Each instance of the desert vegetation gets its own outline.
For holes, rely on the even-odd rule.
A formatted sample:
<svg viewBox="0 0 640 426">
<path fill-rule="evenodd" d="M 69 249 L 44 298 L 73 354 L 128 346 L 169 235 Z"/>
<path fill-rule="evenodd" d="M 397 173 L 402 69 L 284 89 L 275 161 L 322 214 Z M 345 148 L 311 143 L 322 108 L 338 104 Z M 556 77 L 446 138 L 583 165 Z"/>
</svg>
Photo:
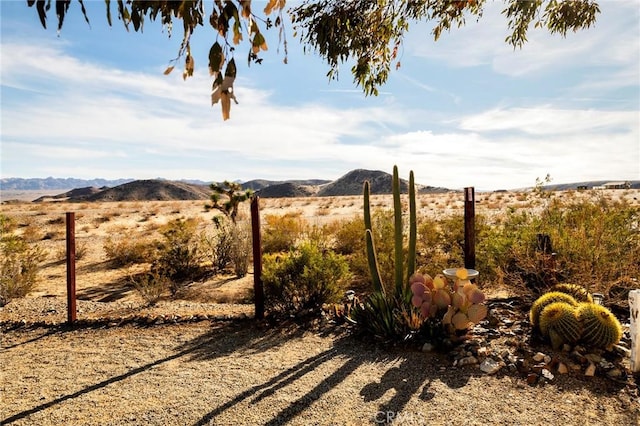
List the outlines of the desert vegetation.
<svg viewBox="0 0 640 426">
<path fill-rule="evenodd" d="M 445 350 L 446 356 L 427 354 L 433 383 L 444 378 L 502 369 L 513 385 L 482 380 L 479 390 L 494 385 L 493 392 L 510 392 L 513 405 L 528 406 L 522 384 L 549 383 L 554 374 L 595 374 L 615 378 L 607 384 L 557 381 L 573 390 L 561 392 L 571 406 L 589 407 L 592 397 L 580 393 L 585 386 L 608 395 L 600 399 L 608 419 L 631 419 L 635 414 L 626 401 L 633 396 L 620 394 L 618 382 L 630 386 L 619 356 L 610 349 L 624 339 L 624 310 L 615 310 L 637 284 L 640 241 L 638 191 L 625 191 L 478 193 L 476 201 L 476 268 L 481 274 L 472 283 L 461 269 L 454 279 L 441 276 L 444 269 L 463 265 L 463 205 L 460 193 L 379 195 L 359 196 L 276 199 L 261 199 L 263 279 L 268 317 L 282 324 L 331 324 L 331 332 L 352 331 L 362 337 L 401 346 L 401 359 L 415 359 L 392 369 L 377 357 L 379 348 L 354 349 L 353 353 L 368 354 L 366 364 L 385 371 L 362 377 L 350 370 L 359 381 L 380 380 L 362 387 L 363 396 L 376 386 L 398 387 L 406 374 L 413 378 L 425 371 L 424 355 L 405 347 Z M 101 314 L 103 305 L 114 305 L 107 317 L 94 317 L 101 327 L 119 327 L 119 342 L 136 339 L 157 325 L 182 319 L 198 324 L 161 328 L 163 342 L 200 330 L 202 320 L 239 318 L 253 309 L 249 203 L 239 203 L 235 222 L 206 209 L 201 201 L 152 201 L 85 203 L 12 203 L 2 205 L 2 321 L 18 318 L 59 319 L 65 294 L 65 233 L 64 212 L 76 210 L 77 288 L 82 317 Z M 242 350 L 232 341 L 246 330 L 233 320 L 214 341 L 233 344 L 227 353 L 262 354 L 265 341 L 259 339 Z M 20 405 L 25 412 L 11 411 L 30 420 L 30 412 L 48 411 L 37 402 Z M 189 381 L 195 386 L 209 386 L 214 362 L 206 362 L 209 372 Z M 194 345 L 206 360 L 215 352 L 207 337 Z M 304 340 L 296 353 L 311 353 L 319 336 Z M 199 315 L 204 306 L 219 306 L 224 316 Z M 105 347 L 104 356 L 116 363 L 127 362 L 131 354 L 122 354 L 123 362 Z M 603 293 L 607 307 L 596 304 L 588 297 L 595 292 Z M 285 355 L 267 347 L 268 365 Z M 417 392 L 418 387 L 404 392 L 398 410 Z M 10 357 L 11 368 L 33 370 Z M 412 401 L 416 414 L 425 412 L 424 403 Z M 304 371 L 316 361 L 297 359 Z M 477 399 L 478 391 L 465 386 L 462 390 Z M 28 401 L 13 390 L 12 401 Z M 487 418 L 504 418 L 493 408 Z M 258 325 L 254 333 L 264 336 L 264 325 Z M 561 290 L 569 292 L 578 287 L 577 293 L 555 296 Z M 577 345 L 575 351 L 565 352 L 565 345 Z M 346 363 L 358 369 L 355 356 Z M 474 369 L 463 369 L 463 365 L 481 364 Z M 552 356 L 535 352 L 556 350 Z M 183 352 L 167 357 L 177 361 Z M 353 413 L 343 413 L 341 419 L 352 418 Z M 550 387 L 534 387 L 536 394 Z M 215 409 L 206 419 L 218 418 Z M 218 368 L 216 378 L 225 376 Z"/>
<path fill-rule="evenodd" d="M 2 240 L 5 263 L 11 258 L 32 266 L 25 269 L 31 283 L 25 293 L 62 295 L 64 288 L 62 257 L 64 250 L 64 211 L 79 210 L 76 219 L 78 259 L 81 266 L 86 263 L 91 285 L 108 287 L 120 283 L 136 289 L 131 277 L 154 281 L 150 277 L 167 276 L 172 284 L 157 299 L 179 297 L 181 287 L 197 287 L 204 292 L 215 277 L 245 277 L 250 271 L 251 259 L 248 202 L 236 205 L 237 223 L 213 221 L 215 214 L 208 211 L 201 201 L 131 202 L 78 204 L 56 203 L 15 203 L 2 205 Z M 638 190 L 615 191 L 478 193 L 476 200 L 476 253 L 479 282 L 484 289 L 501 289 L 507 292 L 531 291 L 535 296 L 558 282 L 580 283 L 591 291 L 607 294 L 611 287 L 640 274 L 640 243 Z M 284 256 L 301 245 L 310 243 L 343 257 L 348 266 L 350 279 L 341 281 L 340 293 L 351 288 L 362 294 L 372 289 L 365 249 L 362 196 L 280 199 L 261 199 L 262 249 L 266 255 L 277 254 Z M 444 269 L 460 266 L 463 262 L 463 205 L 460 194 L 417 194 L 417 217 L 416 262 L 421 272 L 434 276 Z M 394 272 L 392 196 L 375 194 L 370 197 L 371 214 L 381 276 L 389 283 Z M 548 235 L 553 250 L 540 250 L 538 237 Z M 8 285 L 11 267 L 7 263 L 3 278 L 3 292 Z M 250 297 L 250 285 L 245 284 L 245 300 Z M 401 195 L 402 206 L 407 207 L 407 195 Z M 136 299 L 133 292 L 126 297 Z M 186 292 L 192 297 L 198 293 Z"/>
</svg>

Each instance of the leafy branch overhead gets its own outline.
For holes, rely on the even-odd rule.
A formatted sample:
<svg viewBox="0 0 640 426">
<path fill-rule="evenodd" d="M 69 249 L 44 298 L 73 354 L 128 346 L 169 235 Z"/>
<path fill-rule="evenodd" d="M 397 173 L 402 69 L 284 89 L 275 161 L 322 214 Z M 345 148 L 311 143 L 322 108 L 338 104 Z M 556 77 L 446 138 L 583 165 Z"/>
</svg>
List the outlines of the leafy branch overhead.
<svg viewBox="0 0 640 426">
<path fill-rule="evenodd" d="M 469 18 L 479 20 L 482 16 L 487 0 L 306 0 L 287 10 L 294 28 L 294 38 L 299 36 L 305 48 L 317 53 L 328 63 L 328 79 L 337 79 L 340 64 L 352 63 L 351 71 L 355 83 L 367 95 L 377 95 L 379 87 L 385 84 L 392 67 L 399 68 L 403 41 L 411 23 L 428 21 L 433 23 L 432 37 L 437 41 L 443 32 L 455 27 L 463 27 Z M 164 1 L 116 0 L 117 15 L 127 30 L 142 31 L 145 20 L 159 20 L 171 36 L 174 21 L 182 21 L 183 39 L 176 58 L 170 62 L 175 63 L 184 58 L 183 79 L 192 76 L 195 69 L 195 60 L 191 54 L 190 40 L 196 28 L 205 26 L 205 20 L 212 27 L 216 38 L 209 52 L 209 71 L 213 79 L 211 99 L 213 104 L 221 102 L 223 119 L 229 119 L 231 100 L 237 103 L 233 87 L 237 71 L 234 55 L 236 48 L 247 36 L 249 64 L 263 62 L 258 54 L 268 49 L 262 29 L 278 28 L 279 41 L 283 43 L 286 63 L 287 49 L 283 14 L 286 0 L 270 0 L 261 3 L 263 18 L 254 14 L 251 0 L 209 0 L 205 11 L 205 0 Z M 600 9 L 596 0 L 503 0 L 505 6 L 502 12 L 507 20 L 507 34 L 505 42 L 519 49 L 527 42 L 529 28 L 541 28 L 564 37 L 570 31 L 574 32 L 593 26 Z M 41 23 L 46 28 L 47 14 L 51 6 L 52 0 L 26 0 L 29 7 L 35 6 Z M 55 0 L 55 11 L 60 31 L 71 0 Z M 112 26 L 111 0 L 105 0 L 107 21 Z M 83 0 L 78 0 L 85 20 L 89 22 Z M 169 74 L 176 65 L 166 68 L 165 74 Z M 277 16 L 274 21 L 269 18 L 273 13 Z"/>
</svg>

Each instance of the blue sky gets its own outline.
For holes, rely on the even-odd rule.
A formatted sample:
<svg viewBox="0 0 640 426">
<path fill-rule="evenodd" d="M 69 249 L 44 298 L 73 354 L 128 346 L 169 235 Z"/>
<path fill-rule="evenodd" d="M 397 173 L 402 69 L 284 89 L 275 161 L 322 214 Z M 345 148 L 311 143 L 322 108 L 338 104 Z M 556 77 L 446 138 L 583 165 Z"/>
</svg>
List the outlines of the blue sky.
<svg viewBox="0 0 640 426">
<path fill-rule="evenodd" d="M 207 54 L 215 36 L 207 27 L 198 29 L 191 40 L 195 62 L 195 76 L 183 82 L 179 65 L 168 77 L 162 73 L 176 55 L 181 38 L 180 25 L 170 39 L 158 24 L 146 22 L 143 34 L 125 31 L 113 7 L 114 26 L 107 26 L 103 1 L 86 1 L 92 28 L 88 28 L 75 1 L 58 37 L 54 13 L 49 18 L 47 31 L 41 27 L 35 10 L 27 8 L 25 1 L 0 1 L 1 25 L 1 177 L 139 178 L 196 179 L 207 181 L 265 179 L 336 179 L 356 167 L 390 172 L 396 163 L 405 178 L 412 169 L 418 183 L 453 188 L 473 186 L 480 190 L 527 187 L 549 174 L 555 183 L 595 180 L 640 179 L 640 2 L 636 0 L 602 0 L 596 27 L 563 37 L 532 29 L 526 46 L 518 51 L 503 42 L 507 34 L 502 2 L 489 3 L 479 24 L 471 18 L 466 27 L 443 34 L 439 42 L 433 42 L 428 23 L 413 24 L 401 50 L 401 69 L 393 71 L 378 97 L 367 97 L 353 85 L 349 65 L 342 66 L 338 81 L 327 81 L 328 67 L 313 54 L 305 53 L 287 25 L 288 65 L 284 65 L 275 30 L 268 37 L 269 48 L 261 65 L 246 66 L 247 45 L 235 52 L 239 70 L 234 90 L 240 105 L 232 105 L 230 121 L 222 121 L 220 105 L 211 106 Z"/>
</svg>

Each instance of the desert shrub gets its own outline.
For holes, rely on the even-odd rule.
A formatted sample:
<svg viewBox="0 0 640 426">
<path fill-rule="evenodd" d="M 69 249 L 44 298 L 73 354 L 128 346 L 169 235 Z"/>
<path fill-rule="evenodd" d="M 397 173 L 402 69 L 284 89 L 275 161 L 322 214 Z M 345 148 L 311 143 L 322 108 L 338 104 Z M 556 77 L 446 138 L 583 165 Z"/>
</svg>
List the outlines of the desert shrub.
<svg viewBox="0 0 640 426">
<path fill-rule="evenodd" d="M 155 248 L 154 243 L 146 239 L 134 239 L 127 235 L 121 235 L 116 237 L 114 236 L 108 238 L 103 246 L 107 259 L 111 262 L 114 267 L 121 267 L 139 263 L 153 262 Z"/>
<path fill-rule="evenodd" d="M 365 244 L 364 236 L 365 234 L 365 227 L 363 218 L 360 216 L 354 216 L 352 219 L 340 221 L 334 231 L 335 239 L 335 243 L 334 248 L 337 253 L 345 255 L 349 255 L 360 252 L 364 250 Z"/>
<path fill-rule="evenodd" d="M 233 236 L 232 240 L 230 256 L 231 264 L 234 272 L 237 277 L 244 277 L 248 272 L 250 262 L 252 254 L 252 236 L 249 222 L 241 223 L 232 224 L 232 232 Z"/>
<path fill-rule="evenodd" d="M 171 293 L 175 296 L 182 288 L 186 281 L 195 279 L 201 276 L 202 272 L 201 264 L 202 258 L 200 246 L 196 237 L 197 224 L 197 220 L 187 220 L 177 219 L 168 223 L 161 229 L 161 233 L 164 239 L 159 243 L 157 257 L 154 261 L 151 269 L 153 273 L 168 277 L 171 281 Z"/>
<path fill-rule="evenodd" d="M 553 244 L 553 249 L 557 252 L 558 266 L 571 280 L 580 281 L 586 286 L 595 286 L 602 292 L 603 283 L 613 282 L 625 275 L 637 275 L 640 271 L 640 210 L 630 206 L 626 202 L 614 201 L 601 198 L 593 202 L 577 202 L 565 204 L 553 202 L 543 212 L 534 224 L 541 232 L 549 235 Z"/>
<path fill-rule="evenodd" d="M 480 271 L 485 279 L 498 279 L 501 275 L 507 283 L 514 285 L 520 284 L 539 293 L 559 281 L 578 282 L 592 290 L 603 291 L 607 285 L 625 275 L 640 273 L 640 226 L 640 210 L 625 203 L 602 198 L 595 201 L 585 200 L 567 203 L 556 199 L 548 201 L 539 214 L 511 209 L 501 222 L 492 227 L 485 227 L 477 242 L 476 253 Z M 538 245 L 539 234 L 549 235 L 555 255 L 543 252 Z"/>
<path fill-rule="evenodd" d="M 334 241 L 333 248 L 335 252 L 344 256 L 348 263 L 353 279 L 353 284 L 368 285 L 371 281 L 365 247 L 365 229 L 363 217 L 356 216 L 349 220 L 339 222 L 339 226 L 334 231 Z M 394 244 L 393 211 L 379 208 L 372 213 L 372 230 L 376 245 L 377 257 L 383 283 L 392 283 L 394 278 Z"/>
<path fill-rule="evenodd" d="M 155 305 L 161 298 L 164 293 L 171 288 L 172 284 L 171 280 L 157 271 L 153 271 L 134 276 L 130 276 L 130 281 L 136 290 L 146 302 L 149 305 Z"/>
<path fill-rule="evenodd" d="M 265 253 L 270 253 L 285 252 L 292 248 L 300 237 L 305 227 L 305 221 L 301 218 L 299 214 L 293 213 L 282 215 L 265 215 L 265 225 L 262 234 L 262 251 Z"/>
<path fill-rule="evenodd" d="M 76 240 L 75 255 L 75 259 L 79 260 L 83 259 L 86 255 L 88 251 L 88 246 L 85 240 Z M 67 256 L 66 249 L 66 243 L 60 246 L 58 250 L 55 253 L 55 259 L 58 261 L 65 261 Z"/>
<path fill-rule="evenodd" d="M 29 244 L 21 238 L 10 234 L 3 233 L 0 238 L 0 251 L 1 255 L 0 268 L 0 306 L 3 306 L 14 298 L 20 298 L 26 296 L 35 286 L 37 282 L 37 273 L 39 265 L 46 257 L 44 253 L 38 246 Z M 6 224 L 2 224 L 4 232 Z"/>
<path fill-rule="evenodd" d="M 0 236 L 4 237 L 12 233 L 17 227 L 17 223 L 15 218 L 0 213 Z"/>
<path fill-rule="evenodd" d="M 252 253 L 252 238 L 249 222 L 241 222 L 235 223 L 220 216 L 221 219 L 214 221 L 216 225 L 216 232 L 212 235 L 202 235 L 203 246 L 207 248 L 208 253 L 207 256 L 211 259 L 212 267 L 215 273 L 221 272 L 230 265 L 237 277 L 242 277 L 247 274 Z"/>
<path fill-rule="evenodd" d="M 214 273 L 223 272 L 230 263 L 232 259 L 232 249 L 234 236 L 233 233 L 233 222 L 225 220 L 221 217 L 222 219 L 213 221 L 216 225 L 216 232 L 212 235 L 203 235 L 202 238 L 203 246 L 207 248 L 207 255 L 211 260 L 212 268 Z"/>
<path fill-rule="evenodd" d="M 287 253 L 265 255 L 264 260 L 262 277 L 265 290 L 265 306 L 267 310 L 276 315 L 293 315 L 315 310 L 324 304 L 336 301 L 340 296 L 350 276 L 348 265 L 344 257 L 331 251 L 324 251 L 311 241 L 303 241 L 297 247 L 293 248 Z"/>
</svg>

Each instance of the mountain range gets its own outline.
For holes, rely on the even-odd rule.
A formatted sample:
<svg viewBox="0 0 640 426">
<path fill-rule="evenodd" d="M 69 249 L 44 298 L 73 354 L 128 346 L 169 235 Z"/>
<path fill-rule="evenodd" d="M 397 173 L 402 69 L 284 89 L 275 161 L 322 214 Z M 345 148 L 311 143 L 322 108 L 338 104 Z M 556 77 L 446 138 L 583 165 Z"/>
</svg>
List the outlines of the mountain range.
<svg viewBox="0 0 640 426">
<path fill-rule="evenodd" d="M 177 200 L 205 200 L 210 197 L 211 191 L 207 182 L 194 180 L 173 181 L 162 179 L 141 180 L 125 179 L 110 180 L 102 179 L 85 180 L 70 178 L 63 179 L 50 177 L 44 179 L 0 178 L 0 189 L 4 191 L 17 190 L 50 190 L 75 188 L 57 195 L 41 197 L 34 201 L 60 200 L 75 201 L 112 201 Z M 371 194 L 384 194 L 391 193 L 391 184 L 392 176 L 388 173 L 376 170 L 356 169 L 333 181 L 317 179 L 277 181 L 258 179 L 241 183 L 243 188 L 254 190 L 259 197 L 268 198 L 362 195 L 364 181 L 370 181 Z M 544 186 L 550 190 L 565 190 L 604 185 L 608 181 L 593 181 Z M 416 184 L 416 190 L 420 193 L 437 193 L 451 191 L 446 188 Z M 408 186 L 408 181 L 401 179 L 401 190 L 406 193 Z M 640 188 L 640 181 L 630 181 L 630 188 Z"/>
</svg>

